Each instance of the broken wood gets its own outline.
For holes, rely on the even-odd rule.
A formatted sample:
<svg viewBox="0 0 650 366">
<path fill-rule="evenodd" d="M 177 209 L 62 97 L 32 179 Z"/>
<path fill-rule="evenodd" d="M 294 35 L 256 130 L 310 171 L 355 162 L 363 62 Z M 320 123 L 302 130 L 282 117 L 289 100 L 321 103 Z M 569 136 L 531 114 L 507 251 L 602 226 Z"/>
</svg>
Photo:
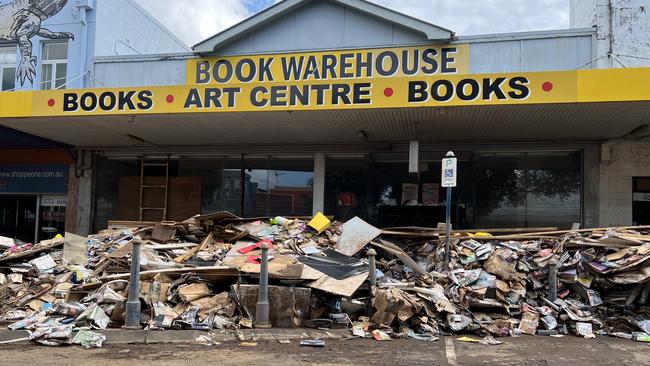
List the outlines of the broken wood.
<svg viewBox="0 0 650 366">
<path fill-rule="evenodd" d="M 523 236 L 546 235 L 562 235 L 572 233 L 581 233 L 596 232 L 600 231 L 604 232 L 608 230 L 645 230 L 650 229 L 650 226 L 646 225 L 647 226 L 637 226 L 615 227 L 610 227 L 596 228 L 573 230 L 552 231 L 531 233 L 526 233 L 520 234 Z"/>
<path fill-rule="evenodd" d="M 145 244 L 145 247 L 152 250 L 165 250 L 184 249 L 193 248 L 198 246 L 200 244 L 190 243 L 173 243 L 169 244 Z"/>
<path fill-rule="evenodd" d="M 154 221 L 134 221 L 114 220 L 108 220 L 108 229 L 122 229 L 133 228 L 152 227 L 158 223 Z"/>
<path fill-rule="evenodd" d="M 406 265 L 419 275 L 425 278 L 431 278 L 431 275 L 425 270 L 420 267 L 415 260 L 408 256 L 405 252 L 395 245 L 389 242 L 379 239 L 379 240 L 370 242 L 371 244 L 392 254 L 396 256 Z"/>
<path fill-rule="evenodd" d="M 206 238 L 203 241 L 200 246 L 195 247 L 190 250 L 186 253 L 181 256 L 177 257 L 174 261 L 177 263 L 184 263 L 191 259 L 192 258 L 199 252 L 204 249 L 207 245 L 214 243 L 213 232 L 210 232 Z"/>
<path fill-rule="evenodd" d="M 15 260 L 22 258 L 33 256 L 42 252 L 61 246 L 65 244 L 64 238 L 59 239 L 53 239 L 48 241 L 44 241 L 37 246 L 22 252 L 11 254 L 0 259 L 0 263 Z"/>
</svg>

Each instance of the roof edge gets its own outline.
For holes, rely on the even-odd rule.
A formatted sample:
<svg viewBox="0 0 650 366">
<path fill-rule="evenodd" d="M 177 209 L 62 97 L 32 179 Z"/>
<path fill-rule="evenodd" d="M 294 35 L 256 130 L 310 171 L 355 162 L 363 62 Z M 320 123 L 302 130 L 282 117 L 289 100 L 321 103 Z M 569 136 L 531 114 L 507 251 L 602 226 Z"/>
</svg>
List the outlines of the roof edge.
<svg viewBox="0 0 650 366">
<path fill-rule="evenodd" d="M 597 32 L 596 28 L 568 28 L 566 29 L 557 29 L 534 31 L 508 32 L 504 33 L 497 33 L 481 34 L 465 36 L 459 36 L 454 38 L 454 43 L 471 43 L 492 42 L 508 40 L 516 40 L 542 38 L 552 38 L 582 36 L 594 36 Z"/>
<path fill-rule="evenodd" d="M 195 53 L 204 54 L 216 52 L 221 47 L 237 39 L 246 33 L 259 28 L 268 23 L 296 9 L 311 3 L 314 0 L 284 0 L 270 7 L 211 37 L 193 46 L 192 49 Z M 365 0 L 327 0 L 335 3 L 384 20 L 423 34 L 431 41 L 451 41 L 454 35 L 452 31 L 373 3 Z"/>
<path fill-rule="evenodd" d="M 165 25 L 136 1 L 132 0 L 127 0 L 128 3 L 139 11 L 144 16 L 151 21 L 168 36 L 176 42 L 180 46 L 186 50 L 191 52 L 191 48 L 182 40 Z"/>
</svg>

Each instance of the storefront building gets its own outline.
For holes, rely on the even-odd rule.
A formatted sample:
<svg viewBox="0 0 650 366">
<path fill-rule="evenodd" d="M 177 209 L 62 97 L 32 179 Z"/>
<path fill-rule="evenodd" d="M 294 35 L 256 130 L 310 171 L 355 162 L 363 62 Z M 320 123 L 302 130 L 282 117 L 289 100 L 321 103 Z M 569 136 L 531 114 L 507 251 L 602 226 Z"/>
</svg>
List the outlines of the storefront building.
<svg viewBox="0 0 650 366">
<path fill-rule="evenodd" d="M 650 146 L 643 142 L 650 112 L 650 68 L 615 69 L 613 65 L 602 65 L 601 25 L 588 23 L 603 17 L 583 15 L 591 8 L 572 5 L 575 28 L 567 30 L 459 37 L 449 30 L 358 0 L 286 0 L 199 44 L 188 53 L 92 57 L 93 78 L 84 89 L 1 93 L 3 126 L 70 146 L 75 158 L 75 202 L 67 201 L 67 208 L 76 212 L 74 232 L 85 233 L 105 228 L 109 220 L 183 220 L 195 214 L 225 210 L 247 217 L 308 216 L 320 210 L 343 221 L 357 215 L 380 227 L 433 226 L 444 220 L 445 197 L 440 187 L 440 159 L 451 149 L 459 158 L 460 180 L 451 202 L 455 228 L 528 227 L 570 227 L 574 222 L 589 226 L 649 223 L 643 209 L 650 187 Z"/>
<path fill-rule="evenodd" d="M 47 2 L 3 1 L 0 6 L 0 103 L 3 116 L 16 105 L 5 102 L 4 95 L 20 94 L 41 91 L 88 88 L 97 82 L 93 74 L 95 56 L 187 52 L 187 47 L 131 0 L 90 0 L 80 1 L 54 0 Z M 80 187 L 77 179 L 88 164 L 83 155 L 71 145 L 43 137 L 46 133 L 28 133 L 2 126 L 0 130 L 0 235 L 29 243 L 51 238 L 66 231 L 77 231 L 77 216 L 92 215 L 87 206 L 78 204 L 78 196 L 89 194 L 89 187 Z M 146 40 L 141 34 L 148 34 Z M 21 36 L 16 30 L 21 29 Z"/>
</svg>

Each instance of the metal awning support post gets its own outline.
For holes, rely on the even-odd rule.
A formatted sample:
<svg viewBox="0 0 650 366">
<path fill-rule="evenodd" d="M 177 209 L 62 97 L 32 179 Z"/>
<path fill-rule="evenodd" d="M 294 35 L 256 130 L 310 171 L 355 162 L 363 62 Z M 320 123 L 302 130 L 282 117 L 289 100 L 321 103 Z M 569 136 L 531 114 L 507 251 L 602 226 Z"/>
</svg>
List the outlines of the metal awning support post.
<svg viewBox="0 0 650 366">
<path fill-rule="evenodd" d="M 129 291 L 126 305 L 125 324 L 124 329 L 142 329 L 140 316 L 141 310 L 141 305 L 139 296 L 140 288 L 140 252 L 142 243 L 140 238 L 136 237 L 131 241 L 132 247 L 131 269 L 131 273 L 129 281 Z"/>
<path fill-rule="evenodd" d="M 256 307 L 255 328 L 270 328 L 271 326 L 269 318 L 270 307 L 268 299 L 268 258 L 269 246 L 267 243 L 263 243 L 261 247 L 262 252 L 261 259 L 261 265 L 259 285 L 259 291 L 258 300 Z"/>
</svg>

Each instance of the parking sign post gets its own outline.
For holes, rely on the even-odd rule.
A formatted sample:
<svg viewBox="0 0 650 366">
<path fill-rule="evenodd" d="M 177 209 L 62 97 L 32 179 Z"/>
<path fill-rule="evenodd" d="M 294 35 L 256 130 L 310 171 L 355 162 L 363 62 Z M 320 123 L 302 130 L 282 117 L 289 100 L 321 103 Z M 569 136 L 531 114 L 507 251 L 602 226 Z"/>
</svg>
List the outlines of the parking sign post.
<svg viewBox="0 0 650 366">
<path fill-rule="evenodd" d="M 447 272 L 449 268 L 451 236 L 451 208 L 452 188 L 457 186 L 457 159 L 453 152 L 449 151 L 446 156 L 442 161 L 442 170 L 441 174 L 442 178 L 441 186 L 447 188 L 446 209 L 445 248 L 444 267 L 443 272 Z"/>
</svg>

